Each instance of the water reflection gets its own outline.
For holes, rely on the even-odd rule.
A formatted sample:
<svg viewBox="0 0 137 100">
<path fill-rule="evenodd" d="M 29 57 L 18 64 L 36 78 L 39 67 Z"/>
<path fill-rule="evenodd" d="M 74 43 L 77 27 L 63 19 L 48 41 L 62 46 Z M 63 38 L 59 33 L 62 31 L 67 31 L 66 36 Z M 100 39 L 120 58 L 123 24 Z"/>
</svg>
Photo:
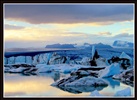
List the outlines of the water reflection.
<svg viewBox="0 0 137 100">
<path fill-rule="evenodd" d="M 100 86 L 96 87 L 92 86 L 87 86 L 73 87 L 64 87 L 60 86 L 62 87 L 56 87 L 64 91 L 68 91 L 68 92 L 77 94 L 85 92 L 93 92 L 94 90 L 98 90 L 99 91 L 108 86 Z"/>
<path fill-rule="evenodd" d="M 77 96 L 80 97 L 84 96 L 85 97 L 89 96 L 92 91 L 96 89 L 97 90 L 103 95 L 109 96 L 113 96 L 118 90 L 126 89 L 124 88 L 129 87 L 131 86 L 129 86 L 114 80 L 110 78 L 106 79 L 105 79 L 109 84 L 109 86 L 105 87 L 77 87 L 79 88 L 75 87 L 63 88 L 58 88 L 51 86 L 51 84 L 58 80 L 59 80 L 65 77 L 69 77 L 69 74 L 64 74 L 56 72 L 51 72 L 53 73 L 40 73 L 36 75 L 26 76 L 25 76 L 21 74 L 7 74 L 9 73 L 4 74 L 4 96 L 6 97 L 10 96 L 22 97 L 43 97 L 41 96 L 48 97 L 56 97 L 54 96 L 63 97 L 73 97 Z M 131 87 L 131 90 L 135 89 L 132 87 Z M 133 95 L 133 92 L 132 93 Z"/>
<path fill-rule="evenodd" d="M 63 79 L 63 75 L 65 78 L 67 76 L 71 76 L 68 74 L 64 74 L 62 73 L 61 75 L 61 73 L 57 71 L 52 71 L 54 72 L 41 73 L 12 73 L 9 75 L 12 75 L 13 77 L 14 74 L 22 76 L 44 76 L 52 78 L 54 81 L 55 83 L 58 79 L 59 81 L 62 77 Z M 7 74 L 8 74 L 10 73 L 6 73 Z"/>
<path fill-rule="evenodd" d="M 16 96 L 14 95 L 19 96 L 26 95 L 26 93 L 24 92 L 7 92 L 6 91 L 5 96 L 14 96 L 12 95 Z"/>
<path fill-rule="evenodd" d="M 44 76 L 52 78 L 54 81 L 55 83 L 58 79 L 59 81 L 61 76 L 59 72 L 50 72 L 48 73 L 40 73 L 36 75 L 39 76 Z"/>
<path fill-rule="evenodd" d="M 68 96 L 66 95 L 72 96 L 73 94 L 63 92 L 63 91 L 58 89 L 51 86 L 49 85 L 52 83 L 66 76 L 68 76 L 57 72 L 52 72 L 54 73 L 39 73 L 39 75 L 31 76 L 33 75 L 29 76 L 25 76 L 21 74 L 7 74 L 9 73 L 4 74 L 4 96 L 17 96 L 15 97 L 22 96 L 20 97 L 25 96 L 34 96 L 32 97 L 37 96 Z M 84 96 L 83 94 L 80 96 Z"/>
<path fill-rule="evenodd" d="M 115 80 L 110 77 L 108 78 L 104 78 L 104 79 L 109 85 L 110 86 L 114 89 L 116 86 L 120 86 L 120 82 L 117 80 Z"/>
</svg>

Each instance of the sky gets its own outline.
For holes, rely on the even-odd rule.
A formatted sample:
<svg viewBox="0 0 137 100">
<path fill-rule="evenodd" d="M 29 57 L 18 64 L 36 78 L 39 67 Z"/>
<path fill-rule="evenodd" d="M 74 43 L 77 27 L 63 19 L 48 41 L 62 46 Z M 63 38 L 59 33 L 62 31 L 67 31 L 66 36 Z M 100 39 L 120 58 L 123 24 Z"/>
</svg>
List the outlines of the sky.
<svg viewBox="0 0 137 100">
<path fill-rule="evenodd" d="M 91 44 L 98 43 L 102 43 L 112 45 L 115 40 L 119 40 L 131 42 L 134 42 L 134 4 L 130 3 L 131 4 L 124 3 L 126 4 L 108 4 L 110 3 L 104 4 L 105 3 L 99 4 L 95 4 L 91 3 L 85 4 L 71 4 L 57 3 L 53 4 L 49 3 L 35 4 L 28 3 L 24 4 L 20 3 L 16 4 L 12 3 L 5 3 L 4 6 L 3 10 L 4 14 L 3 21 L 4 19 L 4 48 L 26 48 L 33 47 L 35 48 L 40 47 L 44 48 L 46 45 L 50 44 L 54 44 L 58 43 L 63 44 L 74 44 L 81 45 L 85 43 L 89 43 Z"/>
</svg>

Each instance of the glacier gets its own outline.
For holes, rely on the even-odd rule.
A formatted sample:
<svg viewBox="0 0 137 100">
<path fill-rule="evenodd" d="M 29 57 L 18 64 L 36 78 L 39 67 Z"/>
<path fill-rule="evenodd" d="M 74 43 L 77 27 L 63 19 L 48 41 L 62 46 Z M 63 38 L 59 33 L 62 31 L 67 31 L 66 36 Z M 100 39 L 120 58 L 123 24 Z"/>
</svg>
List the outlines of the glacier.
<svg viewBox="0 0 137 100">
<path fill-rule="evenodd" d="M 67 74 L 71 75 L 62 79 L 56 80 L 55 83 L 52 83 L 51 86 L 54 86 L 63 90 L 75 93 L 90 92 L 92 92 L 90 96 L 100 96 L 102 95 L 98 92 L 110 84 L 114 87 L 112 83 L 109 83 L 109 81 L 104 79 L 105 78 L 112 77 L 116 80 L 118 80 L 123 79 L 120 81 L 132 82 L 133 84 L 133 77 L 134 79 L 133 70 L 129 70 L 133 64 L 133 58 L 132 60 L 133 55 L 131 51 L 126 51 L 122 52 L 119 50 L 106 49 L 104 50 L 97 50 L 94 45 L 93 47 L 92 45 L 92 52 L 90 49 L 89 51 L 84 49 L 80 51 L 74 50 L 76 51 L 71 51 L 51 52 L 41 53 L 31 56 L 32 55 L 27 55 L 23 56 L 23 55 L 16 56 L 12 56 L 4 57 L 4 72 L 7 73 L 20 73 L 24 75 L 41 75 L 44 73 L 53 73 L 51 72 Z M 128 59 L 130 62 L 130 68 L 127 63 L 127 62 L 122 59 Z M 94 61 L 96 65 L 91 65 L 90 61 L 92 60 Z M 127 67 L 126 69 L 122 69 L 122 64 L 126 65 Z M 121 59 L 115 61 L 114 57 L 112 56 L 117 56 L 116 58 Z M 119 83 L 116 84 L 119 85 Z"/>
</svg>

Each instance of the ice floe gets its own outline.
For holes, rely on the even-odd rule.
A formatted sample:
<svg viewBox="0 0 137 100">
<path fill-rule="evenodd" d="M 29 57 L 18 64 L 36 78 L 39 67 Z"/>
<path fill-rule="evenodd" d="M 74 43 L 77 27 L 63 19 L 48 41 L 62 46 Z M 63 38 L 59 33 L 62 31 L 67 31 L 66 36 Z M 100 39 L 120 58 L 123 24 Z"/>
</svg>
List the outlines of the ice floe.
<svg viewBox="0 0 137 100">
<path fill-rule="evenodd" d="M 131 90 L 129 86 L 128 88 L 126 88 L 122 90 L 116 92 L 114 96 L 131 96 Z"/>
</svg>

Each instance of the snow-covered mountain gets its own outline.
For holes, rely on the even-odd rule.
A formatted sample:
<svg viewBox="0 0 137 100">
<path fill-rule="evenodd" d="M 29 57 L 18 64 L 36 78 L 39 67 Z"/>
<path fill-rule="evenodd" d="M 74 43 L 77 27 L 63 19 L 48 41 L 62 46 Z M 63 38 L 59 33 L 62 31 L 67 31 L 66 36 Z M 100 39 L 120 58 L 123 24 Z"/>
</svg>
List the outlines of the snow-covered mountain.
<svg viewBox="0 0 137 100">
<path fill-rule="evenodd" d="M 97 48 L 113 48 L 111 46 L 106 44 L 100 43 L 96 44 L 91 44 L 93 45 Z"/>
<path fill-rule="evenodd" d="M 117 40 L 115 42 L 114 40 L 113 46 L 116 47 L 120 47 L 129 48 L 133 48 L 133 43 L 125 41 Z"/>
<path fill-rule="evenodd" d="M 60 43 L 57 44 L 47 45 L 46 48 L 75 48 L 74 45 L 75 44 L 58 44 Z"/>
<path fill-rule="evenodd" d="M 83 47 L 87 49 L 89 48 L 93 48 L 91 47 L 94 46 L 97 48 L 95 49 L 106 48 L 113 48 L 111 46 L 106 44 L 100 43 L 94 44 L 84 43 Z"/>
</svg>

